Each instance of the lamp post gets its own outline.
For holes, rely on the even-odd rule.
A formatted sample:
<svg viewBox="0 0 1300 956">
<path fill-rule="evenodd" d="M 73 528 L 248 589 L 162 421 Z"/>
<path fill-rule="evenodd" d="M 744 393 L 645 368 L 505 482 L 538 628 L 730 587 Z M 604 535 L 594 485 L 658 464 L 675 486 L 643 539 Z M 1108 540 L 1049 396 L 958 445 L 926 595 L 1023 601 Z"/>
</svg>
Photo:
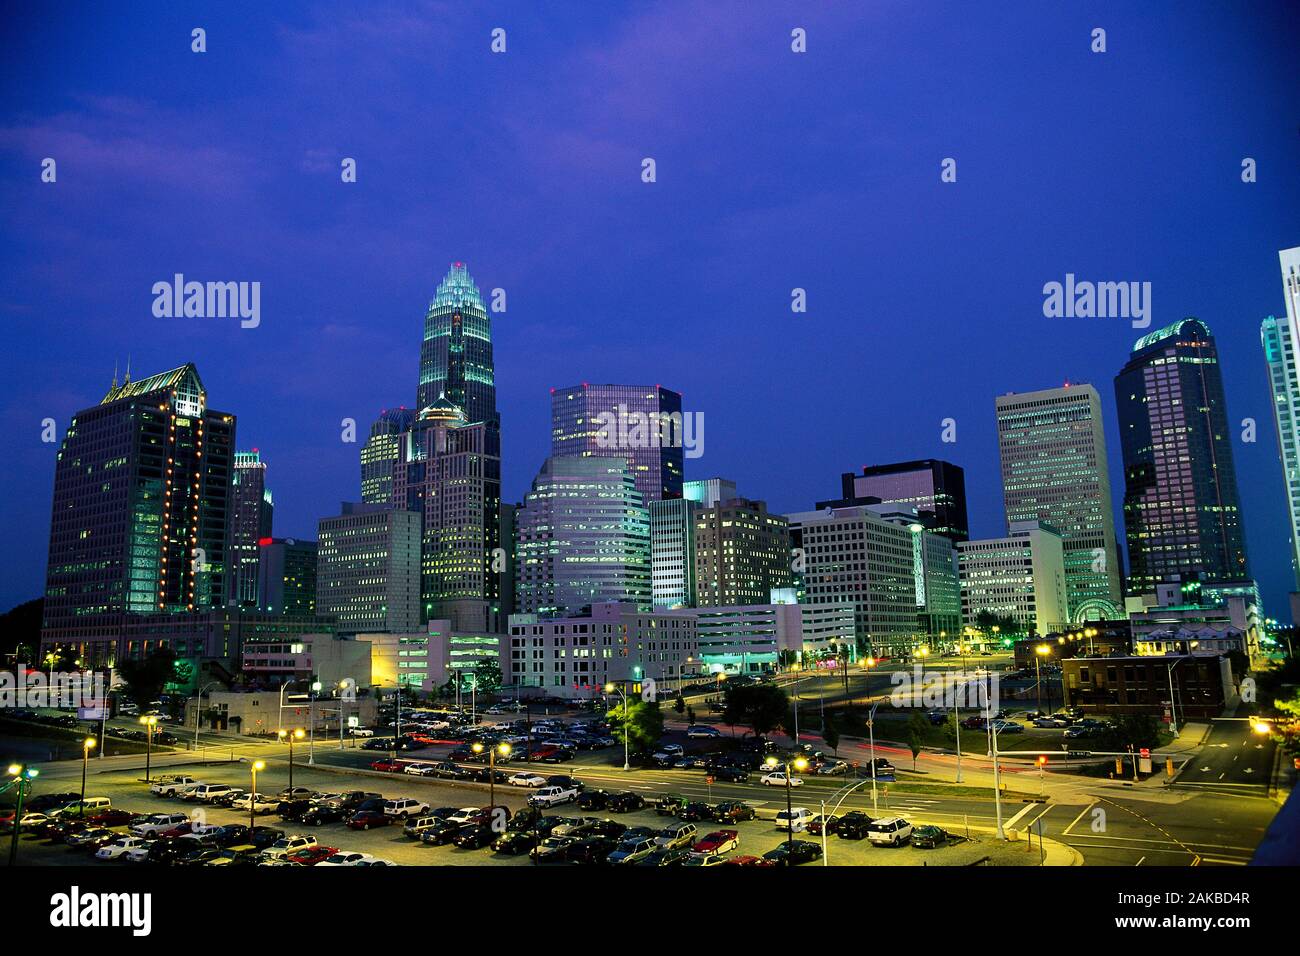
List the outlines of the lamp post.
<svg viewBox="0 0 1300 956">
<path fill-rule="evenodd" d="M 1041 659 L 1050 653 L 1050 647 L 1045 644 L 1040 644 L 1035 649 L 1036 694 L 1037 698 L 1037 707 L 1041 714 L 1043 710 L 1042 703 Z"/>
<path fill-rule="evenodd" d="M 292 790 L 293 786 L 294 754 L 294 741 L 303 739 L 306 735 L 305 731 L 301 728 L 296 728 L 290 732 L 283 729 L 279 730 L 277 735 L 281 741 L 287 740 L 289 747 L 289 789 Z"/>
<path fill-rule="evenodd" d="M 322 686 L 321 682 L 317 680 L 310 685 L 309 694 L 309 756 L 308 765 L 314 765 L 314 702 L 316 694 L 321 690 Z M 342 730 L 342 724 L 343 720 L 341 702 L 340 704 L 339 718 L 340 720 L 340 730 Z"/>
<path fill-rule="evenodd" d="M 872 787 L 873 813 L 878 813 L 876 770 L 876 761 L 874 749 L 874 716 L 880 702 L 878 701 L 872 704 L 867 724 L 869 730 L 870 750 L 870 764 Z"/>
<path fill-rule="evenodd" d="M 623 720 L 625 760 L 623 768 L 625 772 L 630 770 L 629 749 L 629 733 L 630 713 L 626 695 L 622 688 L 613 683 L 608 683 L 605 688 L 606 693 L 612 693 L 617 692 L 622 700 L 623 708 Z"/>
<path fill-rule="evenodd" d="M 89 752 L 95 748 L 97 742 L 94 737 L 88 737 L 83 740 L 83 761 L 81 785 L 81 803 L 84 814 L 84 804 L 86 791 L 88 760 Z"/>
<path fill-rule="evenodd" d="M 146 726 L 147 745 L 146 760 L 146 774 L 145 783 L 150 783 L 152 740 L 153 732 L 158 720 L 157 715 L 147 715 L 140 718 L 140 723 Z"/>
<path fill-rule="evenodd" d="M 809 764 L 804 757 L 796 757 L 793 761 L 787 762 L 784 769 L 785 785 L 787 801 L 787 853 L 785 866 L 793 866 L 793 836 L 792 805 L 792 769 L 805 770 Z M 774 757 L 770 757 L 764 762 L 769 769 L 779 766 L 780 762 Z M 823 829 L 825 823 L 823 819 Z"/>
<path fill-rule="evenodd" d="M 475 753 L 480 754 L 486 749 L 489 757 L 489 802 L 490 814 L 495 812 L 495 756 L 498 751 L 504 756 L 508 756 L 511 751 L 510 743 L 502 742 L 494 747 L 486 747 L 482 742 L 475 742 L 471 748 Z"/>
<path fill-rule="evenodd" d="M 251 774 L 251 787 L 249 795 L 249 816 L 250 822 L 249 826 L 250 832 L 255 828 L 255 810 L 257 790 L 256 785 L 257 772 L 265 767 L 264 761 L 256 760 L 250 764 Z"/>
<path fill-rule="evenodd" d="M 30 790 L 31 782 L 39 774 L 39 770 L 14 763 L 7 768 L 10 776 L 15 778 L 15 785 L 17 789 L 17 795 L 8 866 L 16 865 L 18 841 L 23 811 L 24 790 Z"/>
</svg>

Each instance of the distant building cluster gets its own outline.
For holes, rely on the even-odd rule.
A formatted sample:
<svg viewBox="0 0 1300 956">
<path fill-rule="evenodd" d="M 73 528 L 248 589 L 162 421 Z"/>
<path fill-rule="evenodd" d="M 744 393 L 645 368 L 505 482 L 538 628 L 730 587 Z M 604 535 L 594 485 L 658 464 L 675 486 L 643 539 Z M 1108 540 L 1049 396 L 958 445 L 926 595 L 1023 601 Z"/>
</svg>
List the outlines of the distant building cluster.
<svg viewBox="0 0 1300 956">
<path fill-rule="evenodd" d="M 963 468 L 946 460 L 878 462 L 841 475 L 838 496 L 780 515 L 753 493 L 756 479 L 686 478 L 682 443 L 608 422 L 682 422 L 683 395 L 661 385 L 583 383 L 551 390 L 551 448 L 520 503 L 501 501 L 502 450 L 489 311 L 464 263 L 453 263 L 426 309 L 415 403 L 382 411 L 363 440 L 357 498 L 319 519 L 315 541 L 273 536 L 273 454 L 236 450 L 236 415 L 209 408 L 207 391 L 193 364 L 112 385 L 103 400 L 73 417 L 60 448 L 54 486 L 41 655 L 70 652 L 86 667 L 107 668 L 166 646 L 185 664 L 177 683 L 265 689 L 293 683 L 472 688 L 488 674 L 520 695 L 597 696 L 607 681 L 650 678 L 670 689 L 715 677 L 801 666 L 1050 644 L 1059 659 L 1260 653 L 1262 610 L 1248 562 L 1219 355 L 1207 323 L 1188 317 L 1141 337 L 1113 382 L 1125 482 L 1119 494 L 1128 567 L 1121 564 L 1100 392 L 1083 382 L 995 398 L 1006 527 L 998 538 L 971 539 Z M 1287 315 L 1265 319 L 1261 332 L 1275 413 L 1296 566 L 1300 556 L 1300 393 L 1295 350 L 1300 338 L 1300 248 L 1281 252 Z M 1065 680 L 1085 697 L 1109 686 L 1121 702 L 1145 686 L 1134 665 L 1072 666 Z M 1193 670 L 1210 686 L 1218 666 Z"/>
</svg>

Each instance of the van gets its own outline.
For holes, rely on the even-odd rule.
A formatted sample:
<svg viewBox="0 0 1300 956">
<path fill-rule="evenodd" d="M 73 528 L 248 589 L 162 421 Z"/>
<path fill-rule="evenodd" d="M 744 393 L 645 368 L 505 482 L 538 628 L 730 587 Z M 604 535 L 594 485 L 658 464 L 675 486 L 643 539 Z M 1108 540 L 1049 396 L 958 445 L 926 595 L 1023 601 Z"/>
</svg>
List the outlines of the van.
<svg viewBox="0 0 1300 956">
<path fill-rule="evenodd" d="M 65 818 L 79 818 L 92 815 L 105 810 L 111 809 L 111 800 L 107 797 L 99 796 L 76 800 L 51 813 L 50 815 Z"/>
<path fill-rule="evenodd" d="M 188 801 L 208 802 L 218 796 L 232 792 L 233 787 L 223 784 L 201 784 L 185 792 L 182 798 Z"/>
<path fill-rule="evenodd" d="M 788 811 L 784 810 L 778 812 L 775 819 L 777 829 L 795 832 L 802 832 L 806 831 L 808 823 L 812 820 L 814 815 L 810 809 L 802 807 L 795 807 Z"/>
</svg>

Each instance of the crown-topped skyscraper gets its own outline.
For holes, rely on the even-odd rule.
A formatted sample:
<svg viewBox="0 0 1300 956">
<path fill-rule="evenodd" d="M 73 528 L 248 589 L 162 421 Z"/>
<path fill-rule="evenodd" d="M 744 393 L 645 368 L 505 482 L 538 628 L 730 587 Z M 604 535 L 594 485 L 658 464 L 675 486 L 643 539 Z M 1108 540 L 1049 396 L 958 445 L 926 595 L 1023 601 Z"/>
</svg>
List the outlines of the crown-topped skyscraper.
<svg viewBox="0 0 1300 956">
<path fill-rule="evenodd" d="M 498 423 L 490 319 L 479 291 L 463 262 L 453 262 L 431 301 L 425 318 L 416 409 L 427 409 L 444 396 L 462 409 L 468 422 Z"/>
</svg>

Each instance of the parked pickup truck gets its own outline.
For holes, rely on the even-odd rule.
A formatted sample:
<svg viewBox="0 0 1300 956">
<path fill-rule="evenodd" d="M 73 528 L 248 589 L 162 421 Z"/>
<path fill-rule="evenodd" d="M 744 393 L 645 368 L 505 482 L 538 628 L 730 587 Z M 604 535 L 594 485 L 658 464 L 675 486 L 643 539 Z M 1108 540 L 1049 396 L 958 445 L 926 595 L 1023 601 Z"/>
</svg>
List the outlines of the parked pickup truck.
<svg viewBox="0 0 1300 956">
<path fill-rule="evenodd" d="M 551 807 L 570 802 L 576 800 L 580 790 L 574 787 L 549 786 L 539 789 L 528 797 L 528 803 L 533 806 L 542 807 Z"/>
<path fill-rule="evenodd" d="M 161 778 L 152 784 L 150 788 L 151 793 L 165 797 L 174 797 L 187 788 L 200 783 L 197 779 L 190 776 L 171 776 Z"/>
</svg>

